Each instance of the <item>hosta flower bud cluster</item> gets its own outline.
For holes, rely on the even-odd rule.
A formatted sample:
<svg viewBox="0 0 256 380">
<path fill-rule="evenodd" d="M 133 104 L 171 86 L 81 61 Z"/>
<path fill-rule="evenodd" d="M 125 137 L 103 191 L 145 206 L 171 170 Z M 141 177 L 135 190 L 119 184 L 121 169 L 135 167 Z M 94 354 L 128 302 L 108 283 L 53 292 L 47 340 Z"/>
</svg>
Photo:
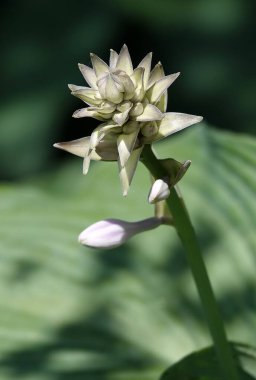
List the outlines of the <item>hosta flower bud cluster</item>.
<svg viewBox="0 0 256 380">
<path fill-rule="evenodd" d="M 55 144 L 56 147 L 63 149 L 84 158 L 83 171 L 85 175 L 89 168 L 90 160 L 117 160 L 123 193 L 127 194 L 131 182 L 144 145 L 149 144 L 200 121 L 202 117 L 172 112 L 166 113 L 167 101 L 167 89 L 174 81 L 178 77 L 179 73 L 165 76 L 161 63 L 157 63 L 151 71 L 152 54 L 150 52 L 134 69 L 127 46 L 125 44 L 119 54 L 111 49 L 110 54 L 109 66 L 95 54 L 91 54 L 92 68 L 85 65 L 79 64 L 79 68 L 89 87 L 70 85 L 71 93 L 86 103 L 87 107 L 77 110 L 73 116 L 77 118 L 88 117 L 93 117 L 101 122 L 91 135 L 80 139 L 64 143 Z"/>
</svg>

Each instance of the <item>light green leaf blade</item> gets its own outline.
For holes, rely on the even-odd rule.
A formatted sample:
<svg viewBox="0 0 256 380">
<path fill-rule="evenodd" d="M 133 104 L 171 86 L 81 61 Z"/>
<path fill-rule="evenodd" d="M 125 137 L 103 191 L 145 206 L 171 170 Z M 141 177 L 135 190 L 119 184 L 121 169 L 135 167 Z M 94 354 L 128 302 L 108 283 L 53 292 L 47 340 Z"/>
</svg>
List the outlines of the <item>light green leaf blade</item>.
<svg viewBox="0 0 256 380">
<path fill-rule="evenodd" d="M 125 246 L 106 252 L 96 251 L 80 246 L 77 241 L 78 234 L 91 223 L 109 217 L 130 220 L 138 220 L 152 215 L 153 207 L 147 204 L 147 196 L 150 186 L 149 176 L 142 165 L 138 166 L 128 197 L 124 199 L 121 194 L 116 163 L 94 163 L 86 177 L 81 174 L 82 159 L 74 158 L 69 164 L 47 176 L 43 176 L 28 184 L 1 184 L 0 220 L 0 379 L 44 380 L 111 379 L 157 379 L 167 366 L 192 352 L 210 344 L 210 340 L 196 291 L 179 242 L 174 230 L 166 226 L 135 237 Z M 179 161 L 192 159 L 192 166 L 179 184 L 201 242 L 212 282 L 224 316 L 230 339 L 254 344 L 256 339 L 255 319 L 255 254 L 256 250 L 255 223 L 256 207 L 255 203 L 256 181 L 255 175 L 256 143 L 254 138 L 216 131 L 201 125 L 154 145 L 160 158 L 172 157 Z"/>
</svg>

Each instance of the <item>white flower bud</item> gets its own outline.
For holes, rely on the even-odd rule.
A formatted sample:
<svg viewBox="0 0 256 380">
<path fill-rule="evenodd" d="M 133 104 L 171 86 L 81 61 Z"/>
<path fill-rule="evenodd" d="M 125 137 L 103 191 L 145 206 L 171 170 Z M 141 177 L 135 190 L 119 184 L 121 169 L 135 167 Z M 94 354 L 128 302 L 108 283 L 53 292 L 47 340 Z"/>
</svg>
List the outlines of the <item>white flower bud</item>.
<svg viewBox="0 0 256 380">
<path fill-rule="evenodd" d="M 168 185 L 165 181 L 161 179 L 157 179 L 152 186 L 148 197 L 148 201 L 152 204 L 168 198 L 170 194 L 170 190 Z"/>
<path fill-rule="evenodd" d="M 93 224 L 87 228 L 79 235 L 78 239 L 81 244 L 94 248 L 110 249 L 118 246 L 126 242 L 130 238 L 135 235 L 142 232 L 153 229 L 164 223 L 164 221 L 160 218 L 154 217 L 135 222 L 127 222 L 122 220 L 114 219 L 108 219 L 97 222 Z"/>
</svg>

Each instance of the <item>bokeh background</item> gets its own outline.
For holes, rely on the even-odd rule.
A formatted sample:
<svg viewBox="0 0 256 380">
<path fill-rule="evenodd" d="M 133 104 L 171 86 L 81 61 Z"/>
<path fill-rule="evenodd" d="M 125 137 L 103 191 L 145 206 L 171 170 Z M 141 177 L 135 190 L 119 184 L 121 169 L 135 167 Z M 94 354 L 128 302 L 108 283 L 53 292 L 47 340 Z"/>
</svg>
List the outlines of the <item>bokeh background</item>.
<svg viewBox="0 0 256 380">
<path fill-rule="evenodd" d="M 161 60 L 167 74 L 180 71 L 182 75 L 170 88 L 168 110 L 205 116 L 205 122 L 155 145 L 161 157 L 171 156 L 179 160 L 192 159 L 193 164 L 180 185 L 197 231 L 204 255 L 229 335 L 233 340 L 256 344 L 255 225 L 256 162 L 255 119 L 256 79 L 255 21 L 256 3 L 252 0 L 138 0 L 86 1 L 12 0 L 0 4 L 1 52 L 0 165 L 0 380 L 45 380 L 156 380 L 165 368 L 185 355 L 210 343 L 210 339 L 199 300 L 181 247 L 174 231 L 164 227 L 133 239 L 122 247 L 109 251 L 94 251 L 81 246 L 76 241 L 78 233 L 89 224 L 106 217 L 136 220 L 152 215 L 152 209 L 145 200 L 149 189 L 148 175 L 140 164 L 128 197 L 122 198 L 115 162 L 94 164 L 87 177 L 82 176 L 82 161 L 52 147 L 53 142 L 73 139 L 88 135 L 97 124 L 96 120 L 72 119 L 71 114 L 82 105 L 80 100 L 70 96 L 66 83 L 85 84 L 77 66 L 78 62 L 90 65 L 89 53 L 93 52 L 108 61 L 110 47 L 119 51 L 123 43 L 127 43 L 135 66 L 151 50 L 154 64 Z"/>
<path fill-rule="evenodd" d="M 202 114 L 207 122 L 219 128 L 255 134 L 256 109 L 255 104 L 256 87 L 255 74 L 256 59 L 255 38 L 255 2 L 251 0 L 193 0 L 189 1 L 163 0 L 158 1 L 148 0 L 76 1 L 72 3 L 66 1 L 58 2 L 45 0 L 1 2 L 1 75 L 0 146 L 1 178 L 9 180 L 21 179 L 49 169 L 59 157 L 64 160 L 64 156 L 50 147 L 53 142 L 82 136 L 96 124 L 88 120 L 72 120 L 72 112 L 81 106 L 80 101 L 70 96 L 67 83 L 83 84 L 83 79 L 77 67 L 78 62 L 90 64 L 89 53 L 93 52 L 107 61 L 110 47 L 119 51 L 124 42 L 128 45 L 133 61 L 138 64 L 146 52 L 153 51 L 153 63 L 161 60 L 167 74 L 180 71 L 182 75 L 172 87 L 170 95 L 169 110 L 198 114 Z"/>
</svg>

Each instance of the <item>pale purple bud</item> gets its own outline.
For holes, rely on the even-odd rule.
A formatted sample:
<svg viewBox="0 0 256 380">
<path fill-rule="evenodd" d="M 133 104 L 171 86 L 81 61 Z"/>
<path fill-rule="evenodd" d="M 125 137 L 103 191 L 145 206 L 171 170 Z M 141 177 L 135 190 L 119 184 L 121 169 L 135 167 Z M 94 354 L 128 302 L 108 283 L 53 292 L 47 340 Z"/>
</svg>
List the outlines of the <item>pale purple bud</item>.
<svg viewBox="0 0 256 380">
<path fill-rule="evenodd" d="M 157 179 L 153 184 L 150 191 L 148 198 L 149 203 L 151 203 L 152 204 L 168 198 L 170 194 L 170 191 L 169 186 L 167 182 L 161 179 Z"/>
<path fill-rule="evenodd" d="M 139 233 L 149 230 L 153 229 L 164 223 L 163 219 L 156 217 L 152 217 L 150 218 L 135 222 L 129 222 L 121 220 L 115 219 L 108 219 L 97 222 L 93 224 L 87 228 L 79 235 L 78 239 L 81 244 L 94 248 L 110 249 L 118 246 L 124 243 L 133 236 Z"/>
</svg>

